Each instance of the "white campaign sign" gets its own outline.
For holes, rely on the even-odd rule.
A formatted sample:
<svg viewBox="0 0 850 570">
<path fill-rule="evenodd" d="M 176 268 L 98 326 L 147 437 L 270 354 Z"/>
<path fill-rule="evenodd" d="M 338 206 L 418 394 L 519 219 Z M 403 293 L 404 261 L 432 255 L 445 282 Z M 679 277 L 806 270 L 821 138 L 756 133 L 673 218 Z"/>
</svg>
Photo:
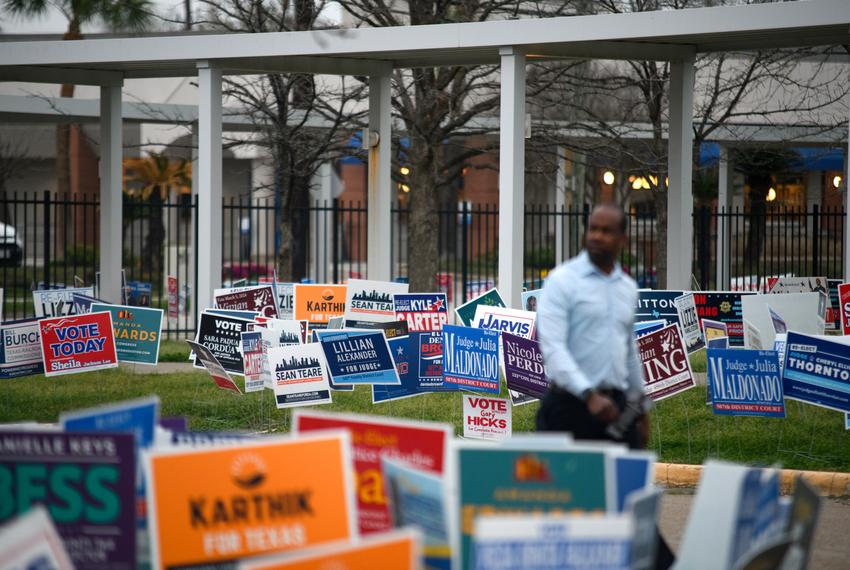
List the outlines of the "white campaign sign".
<svg viewBox="0 0 850 570">
<path fill-rule="evenodd" d="M 512 411 L 510 403 L 507 399 L 484 397 L 464 394 L 463 399 L 464 421 L 464 437 L 497 440 L 509 438 L 512 431 Z"/>
</svg>

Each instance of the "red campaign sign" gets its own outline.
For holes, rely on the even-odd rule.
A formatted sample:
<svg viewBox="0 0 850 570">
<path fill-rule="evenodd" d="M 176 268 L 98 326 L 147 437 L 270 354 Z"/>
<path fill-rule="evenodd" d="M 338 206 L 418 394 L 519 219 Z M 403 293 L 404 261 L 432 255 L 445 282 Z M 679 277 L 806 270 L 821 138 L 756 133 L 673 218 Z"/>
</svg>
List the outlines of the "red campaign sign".
<svg viewBox="0 0 850 570">
<path fill-rule="evenodd" d="M 674 323 L 652 333 L 642 336 L 637 339 L 638 348 L 642 365 L 646 392 L 655 402 L 681 392 L 695 386 L 695 382 L 678 325 Z"/>
<path fill-rule="evenodd" d="M 117 367 L 118 363 L 112 325 L 111 312 L 105 311 L 74 316 L 46 318 L 39 321 L 42 354 L 46 376 L 75 373 Z"/>
<path fill-rule="evenodd" d="M 179 300 L 178 281 L 176 277 L 172 276 L 167 276 L 167 317 L 171 320 L 177 320 L 179 315 Z"/>
<path fill-rule="evenodd" d="M 838 285 L 839 300 L 840 318 L 842 334 L 846 335 L 850 334 L 850 283 L 843 283 Z"/>
<path fill-rule="evenodd" d="M 293 417 L 293 432 L 300 433 L 332 429 L 348 429 L 351 434 L 353 460 L 357 479 L 357 495 L 360 532 L 365 534 L 392 529 L 392 523 L 381 465 L 381 456 L 401 461 L 415 468 L 439 474 L 443 472 L 449 442 L 453 435 L 453 429 L 450 425 L 426 422 L 415 422 L 346 414 L 335 414 L 298 410 Z"/>
</svg>

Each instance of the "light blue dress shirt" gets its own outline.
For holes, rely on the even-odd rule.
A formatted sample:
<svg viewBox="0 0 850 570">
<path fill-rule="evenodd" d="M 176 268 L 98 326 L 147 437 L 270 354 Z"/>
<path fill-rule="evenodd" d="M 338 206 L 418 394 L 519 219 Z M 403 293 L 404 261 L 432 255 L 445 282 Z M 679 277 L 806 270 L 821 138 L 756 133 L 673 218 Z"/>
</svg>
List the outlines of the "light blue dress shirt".
<svg viewBox="0 0 850 570">
<path fill-rule="evenodd" d="M 578 256 L 554 269 L 547 278 L 540 296 L 537 314 L 537 332 L 549 381 L 579 397 L 586 389 L 613 388 L 629 392 L 644 392 L 644 382 L 633 329 L 635 308 L 638 296 L 636 283 L 616 264 L 611 274 L 605 274 L 591 262 L 586 251 L 582 251 Z"/>
</svg>

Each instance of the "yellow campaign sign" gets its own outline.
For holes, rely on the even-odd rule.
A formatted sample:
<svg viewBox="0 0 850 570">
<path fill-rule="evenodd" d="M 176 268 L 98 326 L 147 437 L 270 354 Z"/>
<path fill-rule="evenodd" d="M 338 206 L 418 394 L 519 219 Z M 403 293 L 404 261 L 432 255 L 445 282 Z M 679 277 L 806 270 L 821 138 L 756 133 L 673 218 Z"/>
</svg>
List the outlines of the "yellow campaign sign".
<svg viewBox="0 0 850 570">
<path fill-rule="evenodd" d="M 316 284 L 295 284 L 294 289 L 294 320 L 307 320 L 312 325 L 325 326 L 332 317 L 343 316 L 345 311 L 346 285 Z"/>
<path fill-rule="evenodd" d="M 420 540 L 418 532 L 411 529 L 372 535 L 365 539 L 323 547 L 307 552 L 257 561 L 246 561 L 240 565 L 239 570 L 374 570 L 378 568 L 384 568 L 396 570 L 419 570 L 421 566 Z"/>
<path fill-rule="evenodd" d="M 153 569 L 233 561 L 243 558 L 298 549 L 356 537 L 357 529 L 350 452 L 350 436 L 343 432 L 326 432 L 318 435 L 295 438 L 266 438 L 235 445 L 201 449 L 175 448 L 152 453 L 146 463 Z"/>
</svg>

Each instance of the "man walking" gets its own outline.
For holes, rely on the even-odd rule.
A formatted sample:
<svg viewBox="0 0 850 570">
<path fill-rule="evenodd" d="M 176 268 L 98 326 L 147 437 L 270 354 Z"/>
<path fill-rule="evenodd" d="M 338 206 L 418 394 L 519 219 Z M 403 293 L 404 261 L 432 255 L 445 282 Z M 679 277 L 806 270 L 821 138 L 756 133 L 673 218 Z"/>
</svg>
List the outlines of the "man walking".
<svg viewBox="0 0 850 570">
<path fill-rule="evenodd" d="M 637 287 L 633 279 L 623 272 L 617 260 L 626 240 L 626 214 L 619 208 L 610 204 L 595 207 L 589 218 L 584 249 L 577 257 L 558 267 L 548 276 L 540 297 L 537 319 L 538 336 L 550 383 L 550 390 L 542 402 L 537 418 L 537 429 L 543 431 L 568 431 L 577 439 L 614 439 L 626 443 L 632 448 L 645 448 L 648 432 L 648 417 L 638 406 L 645 406 L 644 384 L 633 331 L 634 314 L 637 298 Z M 629 405 L 630 417 L 621 424 L 616 423 Z"/>
</svg>

